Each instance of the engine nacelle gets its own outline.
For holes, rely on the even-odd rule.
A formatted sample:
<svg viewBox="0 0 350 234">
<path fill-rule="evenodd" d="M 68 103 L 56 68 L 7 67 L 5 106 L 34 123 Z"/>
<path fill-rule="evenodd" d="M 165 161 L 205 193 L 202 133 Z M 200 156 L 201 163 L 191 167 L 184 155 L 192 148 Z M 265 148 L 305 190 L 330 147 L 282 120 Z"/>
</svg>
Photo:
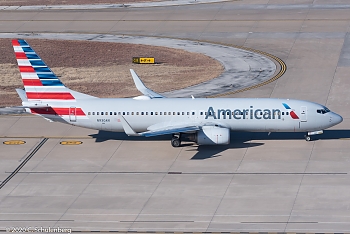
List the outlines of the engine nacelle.
<svg viewBox="0 0 350 234">
<path fill-rule="evenodd" d="M 208 145 L 225 144 L 229 144 L 230 142 L 230 130 L 231 129 L 214 126 L 203 126 L 201 130 L 197 132 L 196 141 L 197 145 Z"/>
</svg>

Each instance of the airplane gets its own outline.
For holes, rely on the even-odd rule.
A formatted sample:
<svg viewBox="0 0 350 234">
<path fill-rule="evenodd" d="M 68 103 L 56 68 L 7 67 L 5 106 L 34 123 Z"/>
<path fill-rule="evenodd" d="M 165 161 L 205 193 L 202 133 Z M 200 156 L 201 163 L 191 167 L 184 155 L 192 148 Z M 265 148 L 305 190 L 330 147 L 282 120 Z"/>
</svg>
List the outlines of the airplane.
<svg viewBox="0 0 350 234">
<path fill-rule="evenodd" d="M 48 120 L 91 129 L 125 133 L 130 136 L 142 136 L 147 137 L 172 134 L 171 143 L 173 147 L 181 147 L 181 140 L 185 139 L 195 142 L 199 145 L 218 145 L 230 143 L 230 131 L 275 132 L 306 132 L 305 139 L 311 142 L 313 135 L 322 134 L 323 130 L 341 123 L 343 118 L 322 105 L 308 101 L 288 99 L 266 98 L 193 98 L 167 98 L 147 88 L 135 72 L 130 68 L 131 74 L 137 89 L 143 94 L 132 98 L 100 98 L 77 92 L 66 87 L 29 45 L 25 40 L 17 39 L 12 41 L 24 88 L 16 90 L 22 101 L 22 107 L 26 112 L 43 117 Z"/>
</svg>

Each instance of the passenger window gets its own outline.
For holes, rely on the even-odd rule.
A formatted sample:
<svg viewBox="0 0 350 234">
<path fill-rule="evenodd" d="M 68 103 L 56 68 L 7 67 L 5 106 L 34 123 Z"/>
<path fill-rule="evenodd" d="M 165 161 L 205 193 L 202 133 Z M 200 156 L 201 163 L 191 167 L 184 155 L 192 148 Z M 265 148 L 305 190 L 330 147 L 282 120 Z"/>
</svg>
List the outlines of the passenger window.
<svg viewBox="0 0 350 234">
<path fill-rule="evenodd" d="M 167 115 L 167 112 L 164 112 L 164 115 Z"/>
<path fill-rule="evenodd" d="M 88 112 L 88 116 L 89 115 L 92 113 Z"/>
<path fill-rule="evenodd" d="M 180 112 L 177 112 L 177 115 L 180 115 Z"/>
<path fill-rule="evenodd" d="M 145 112 L 145 115 L 148 115 L 148 112 Z"/>
<path fill-rule="evenodd" d="M 183 115 L 186 113 L 182 112 L 182 116 Z"/>
<path fill-rule="evenodd" d="M 139 112 L 136 112 L 136 115 L 139 115 Z"/>
<path fill-rule="evenodd" d="M 95 112 L 92 112 L 92 115 L 95 115 Z"/>
<path fill-rule="evenodd" d="M 171 112 L 168 112 L 168 115 L 171 115 Z"/>
<path fill-rule="evenodd" d="M 187 112 L 187 115 L 190 115 L 190 112 Z"/>
<path fill-rule="evenodd" d="M 284 112 L 282 112 L 282 115 L 284 115 Z"/>
<path fill-rule="evenodd" d="M 158 113 L 161 115 L 162 115 L 162 112 Z"/>
<path fill-rule="evenodd" d="M 155 115 L 158 115 L 158 112 L 155 112 Z"/>
<path fill-rule="evenodd" d="M 126 112 L 127 115 L 129 115 L 129 112 Z"/>
<path fill-rule="evenodd" d="M 117 112 L 114 112 L 114 115 L 117 115 Z"/>
<path fill-rule="evenodd" d="M 150 115 L 153 115 L 153 112 L 150 112 Z"/>
<path fill-rule="evenodd" d="M 123 115 L 125 115 L 125 112 L 123 112 Z"/>
<path fill-rule="evenodd" d="M 195 112 L 192 112 L 192 115 L 195 115 Z"/>
<path fill-rule="evenodd" d="M 96 115 L 99 115 L 99 112 L 96 112 Z"/>
<path fill-rule="evenodd" d="M 104 115 L 104 112 L 101 112 L 101 115 Z"/>
<path fill-rule="evenodd" d="M 108 112 L 105 112 L 105 115 L 108 115 Z"/>
<path fill-rule="evenodd" d="M 200 115 L 203 115 L 203 112 L 200 112 Z"/>
<path fill-rule="evenodd" d="M 176 112 L 173 112 L 173 115 L 176 115 Z"/>
<path fill-rule="evenodd" d="M 134 115 L 134 112 L 131 112 L 131 115 Z"/>
<path fill-rule="evenodd" d="M 144 112 L 141 112 L 141 115 L 144 115 Z"/>
<path fill-rule="evenodd" d="M 113 115 L 113 112 L 110 112 L 110 115 Z"/>
<path fill-rule="evenodd" d="M 289 112 L 286 112 L 286 115 L 289 115 Z"/>
</svg>

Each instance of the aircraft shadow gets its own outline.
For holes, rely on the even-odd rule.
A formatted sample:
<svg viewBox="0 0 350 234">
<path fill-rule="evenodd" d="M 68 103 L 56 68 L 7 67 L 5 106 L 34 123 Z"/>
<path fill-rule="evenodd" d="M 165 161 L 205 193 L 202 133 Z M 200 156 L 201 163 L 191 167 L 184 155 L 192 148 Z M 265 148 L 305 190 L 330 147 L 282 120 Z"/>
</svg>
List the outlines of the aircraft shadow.
<svg viewBox="0 0 350 234">
<path fill-rule="evenodd" d="M 190 160 L 201 160 L 214 158 L 221 157 L 220 153 L 228 149 L 234 149 L 255 147 L 264 145 L 264 143 L 249 142 L 252 140 L 303 140 L 305 133 L 297 133 L 275 132 L 269 134 L 265 132 L 231 132 L 231 143 L 227 145 L 223 145 L 197 146 L 195 143 L 183 141 L 181 148 L 182 147 L 190 147 L 189 151 L 196 151 L 196 154 Z M 171 137 L 170 135 L 159 136 L 155 137 L 145 138 L 147 137 L 130 137 L 123 133 L 119 133 L 104 131 L 100 131 L 96 134 L 88 135 L 95 139 L 96 142 L 102 142 L 110 140 L 144 141 L 170 141 Z M 313 140 L 329 140 L 346 138 L 350 138 L 350 130 L 325 130 L 323 134 L 319 135 L 313 136 Z"/>
<path fill-rule="evenodd" d="M 259 146 L 264 145 L 264 143 L 258 143 L 240 142 L 234 141 L 227 145 L 202 145 L 194 147 L 186 151 L 193 151 L 197 153 L 190 159 L 193 160 L 202 160 L 220 157 L 223 156 L 219 153 L 226 151 L 228 149 L 232 149 L 247 148 Z"/>
<path fill-rule="evenodd" d="M 287 133 L 289 132 L 273 132 L 269 134 L 265 132 L 231 132 L 231 142 L 239 141 L 260 140 L 285 140 L 300 139 L 304 139 L 305 133 L 301 132 L 293 132 Z M 92 134 L 88 136 L 94 138 L 96 142 L 102 142 L 110 140 L 117 140 L 140 141 L 170 141 L 171 137 L 170 135 L 159 136 L 146 138 L 147 137 L 132 137 L 128 136 L 124 133 L 111 132 L 105 131 L 100 130 L 97 134 Z M 315 141 L 319 139 L 328 140 L 346 138 L 350 138 L 350 130 L 344 130 L 324 130 L 324 134 L 314 136 Z"/>
</svg>

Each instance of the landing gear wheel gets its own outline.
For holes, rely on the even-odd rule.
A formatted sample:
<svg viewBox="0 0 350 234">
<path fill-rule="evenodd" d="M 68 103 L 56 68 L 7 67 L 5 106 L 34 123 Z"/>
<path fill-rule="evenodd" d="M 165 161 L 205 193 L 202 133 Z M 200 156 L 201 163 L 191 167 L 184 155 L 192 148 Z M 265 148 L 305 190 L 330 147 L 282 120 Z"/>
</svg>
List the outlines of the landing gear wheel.
<svg viewBox="0 0 350 234">
<path fill-rule="evenodd" d="M 305 140 L 307 141 L 311 141 L 312 140 L 311 136 L 307 135 L 305 135 Z"/>
<path fill-rule="evenodd" d="M 181 140 L 178 138 L 174 137 L 173 139 L 172 137 L 171 144 L 173 147 L 179 147 L 181 144 Z"/>
</svg>

